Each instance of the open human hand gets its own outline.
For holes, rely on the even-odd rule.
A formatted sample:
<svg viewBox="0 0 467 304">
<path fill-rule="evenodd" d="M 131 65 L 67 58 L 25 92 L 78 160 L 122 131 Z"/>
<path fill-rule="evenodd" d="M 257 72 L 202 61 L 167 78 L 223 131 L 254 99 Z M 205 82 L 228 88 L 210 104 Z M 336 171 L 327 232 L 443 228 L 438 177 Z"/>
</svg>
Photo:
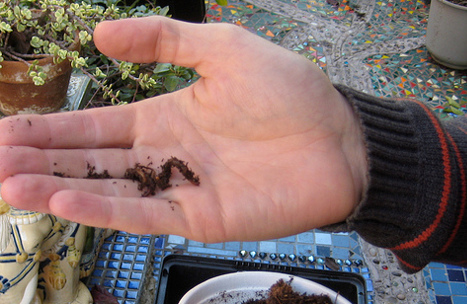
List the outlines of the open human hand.
<svg viewBox="0 0 467 304">
<path fill-rule="evenodd" d="M 179 91 L 128 105 L 65 113 L 8 117 L 0 121 L 0 177 L 2 198 L 14 207 L 48 213 L 91 226 L 107 227 L 135 233 L 174 234 L 205 242 L 277 238 L 344 220 L 353 210 L 360 199 L 366 183 L 367 166 L 362 132 L 351 108 L 318 67 L 301 56 L 275 45 L 236 26 L 224 24 L 189 24 L 161 17 L 148 17 L 100 23 L 95 31 L 95 43 L 102 52 L 114 58 L 140 63 L 158 61 L 195 68 L 201 77 L 192 85 Z M 200 179 L 199 187 L 188 183 L 175 169 L 171 187 L 151 197 L 142 197 L 136 183 L 122 178 L 125 171 L 137 163 L 156 167 L 172 156 L 184 160 Z M 98 172 L 107 170 L 113 179 L 93 180 L 85 178 L 91 166 Z M 62 172 L 67 178 L 54 176 L 54 172 Z"/>
</svg>

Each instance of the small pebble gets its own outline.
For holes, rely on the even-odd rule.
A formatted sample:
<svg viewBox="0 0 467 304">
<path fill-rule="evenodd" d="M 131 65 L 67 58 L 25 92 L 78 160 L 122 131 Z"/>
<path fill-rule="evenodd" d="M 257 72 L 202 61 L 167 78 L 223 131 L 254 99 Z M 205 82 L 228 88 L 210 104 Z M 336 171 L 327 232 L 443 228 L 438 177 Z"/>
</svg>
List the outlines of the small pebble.
<svg viewBox="0 0 467 304">
<path fill-rule="evenodd" d="M 403 294 L 398 294 L 397 297 L 399 300 L 405 300 L 406 298 L 407 297 Z"/>
</svg>

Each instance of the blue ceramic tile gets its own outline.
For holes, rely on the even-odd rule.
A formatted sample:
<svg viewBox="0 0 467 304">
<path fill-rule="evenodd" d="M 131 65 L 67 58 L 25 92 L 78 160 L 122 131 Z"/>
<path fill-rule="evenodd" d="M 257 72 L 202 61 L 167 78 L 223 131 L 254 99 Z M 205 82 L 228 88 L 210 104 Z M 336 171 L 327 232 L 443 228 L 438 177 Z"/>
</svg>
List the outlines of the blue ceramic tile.
<svg viewBox="0 0 467 304">
<path fill-rule="evenodd" d="M 367 281 L 366 279 L 366 284 L 367 290 L 368 292 L 372 292 L 373 290 L 373 283 L 369 278 Z"/>
<path fill-rule="evenodd" d="M 142 241 L 142 239 L 138 239 L 137 237 L 133 236 L 128 236 L 127 238 L 127 242 L 134 243 L 141 243 Z"/>
<path fill-rule="evenodd" d="M 450 282 L 451 291 L 453 295 L 460 295 L 467 296 L 467 285 L 463 282 Z M 467 302 L 465 303 L 467 304 Z"/>
<path fill-rule="evenodd" d="M 441 268 L 445 269 L 446 265 L 442 263 L 435 262 L 431 262 L 429 265 L 430 268 Z"/>
<path fill-rule="evenodd" d="M 236 251 L 240 250 L 240 243 L 238 242 L 229 242 L 225 243 L 225 249 L 228 250 Z"/>
<path fill-rule="evenodd" d="M 143 237 L 138 240 L 140 241 L 136 241 L 140 244 L 145 245 L 149 245 L 151 241 L 151 238 L 147 237 Z"/>
<path fill-rule="evenodd" d="M 106 265 L 106 261 L 104 260 L 98 260 L 96 263 L 96 267 L 105 267 Z"/>
<path fill-rule="evenodd" d="M 353 240 L 358 242 L 359 238 L 358 234 L 354 232 L 353 232 L 349 234 L 350 238 L 354 239 Z"/>
<path fill-rule="evenodd" d="M 120 290 L 116 289 L 118 290 L 114 290 L 112 294 L 115 296 L 120 298 L 124 296 L 125 292 L 124 290 Z"/>
<path fill-rule="evenodd" d="M 444 281 L 442 282 L 448 281 L 448 279 L 446 271 L 443 267 L 443 269 L 438 269 L 432 268 L 434 269 L 430 269 L 431 276 L 432 280 L 437 281 Z"/>
<path fill-rule="evenodd" d="M 452 299 L 452 304 L 466 304 L 467 302 L 467 297 L 462 296 L 462 297 L 457 296 L 453 296 Z"/>
<path fill-rule="evenodd" d="M 117 281 L 115 285 L 116 288 L 126 288 L 126 282 L 124 281 Z"/>
<path fill-rule="evenodd" d="M 107 263 L 107 267 L 110 268 L 115 269 L 119 269 L 120 263 L 121 262 L 110 261 Z"/>
<path fill-rule="evenodd" d="M 360 246 L 358 242 L 359 241 L 357 241 L 352 238 L 349 239 L 350 244 L 350 248 L 353 248 L 354 249 L 359 247 Z"/>
<path fill-rule="evenodd" d="M 277 252 L 279 253 L 283 253 L 287 255 L 295 253 L 294 252 L 294 244 L 290 244 L 278 243 L 277 246 Z"/>
<path fill-rule="evenodd" d="M 456 265 L 446 264 L 446 268 L 451 269 L 464 269 L 461 267 Z"/>
<path fill-rule="evenodd" d="M 464 276 L 464 272 L 461 270 L 456 270 L 448 269 L 447 271 L 449 279 L 449 281 L 462 282 L 464 282 L 465 281 Z"/>
<path fill-rule="evenodd" d="M 276 242 L 268 241 L 261 241 L 263 242 L 259 242 L 259 251 L 262 252 L 270 253 L 274 253 L 278 252 L 277 245 L 277 243 Z"/>
<path fill-rule="evenodd" d="M 332 256 L 333 258 L 342 259 L 348 259 L 349 257 L 349 249 L 343 248 L 332 248 Z"/>
<path fill-rule="evenodd" d="M 130 252 L 135 252 L 136 250 L 136 246 L 134 245 L 128 245 L 125 247 L 125 251 Z"/>
<path fill-rule="evenodd" d="M 259 248 L 256 247 L 258 247 L 258 243 L 256 242 L 242 242 L 242 249 L 248 251 L 255 251 Z"/>
<path fill-rule="evenodd" d="M 331 245 L 332 243 L 332 241 L 331 234 L 327 233 L 317 233 L 319 232 L 315 233 L 315 242 L 316 244 L 325 245 Z"/>
<path fill-rule="evenodd" d="M 126 235 L 116 235 L 115 240 L 115 242 L 125 242 L 126 240 Z"/>
<path fill-rule="evenodd" d="M 147 253 L 149 249 L 147 246 L 139 246 L 141 247 L 137 247 L 137 252 L 142 253 Z"/>
<path fill-rule="evenodd" d="M 279 239 L 279 241 L 284 242 L 295 242 L 295 236 L 293 235 L 294 236 L 290 236 Z"/>
<path fill-rule="evenodd" d="M 438 282 L 433 282 L 433 285 L 436 295 L 441 295 L 445 296 L 446 295 L 450 295 L 451 293 L 448 283 Z"/>
<path fill-rule="evenodd" d="M 134 258 L 134 260 L 139 262 L 143 262 L 147 259 L 147 255 L 139 254 L 138 255 L 137 253 L 136 258 Z"/>
<path fill-rule="evenodd" d="M 129 278 L 130 274 L 130 272 L 120 271 L 117 277 L 118 278 L 126 279 Z"/>
<path fill-rule="evenodd" d="M 451 298 L 452 297 L 446 296 L 436 296 L 436 303 L 439 304 L 453 304 Z"/>
<path fill-rule="evenodd" d="M 200 242 L 189 240 L 188 242 L 188 246 L 204 247 L 203 246 L 204 244 Z"/>
<path fill-rule="evenodd" d="M 126 261 L 133 261 L 134 257 L 134 254 L 124 254 L 123 256 L 123 260 Z"/>
<path fill-rule="evenodd" d="M 331 256 L 331 248 L 326 246 L 316 246 L 316 251 L 318 256 L 323 257 L 327 257 Z"/>
<path fill-rule="evenodd" d="M 131 272 L 130 277 L 132 279 L 136 279 L 141 280 L 143 276 L 144 275 L 140 272 Z"/>
<path fill-rule="evenodd" d="M 219 249 L 215 249 L 202 247 L 188 247 L 187 251 L 191 253 L 204 254 L 215 255 L 236 256 L 237 254 L 237 252 L 235 251 L 231 251 Z"/>
<path fill-rule="evenodd" d="M 118 271 L 111 271 L 107 270 L 106 272 L 105 270 L 105 277 L 110 278 L 116 278 L 118 273 Z"/>
<path fill-rule="evenodd" d="M 213 243 L 209 244 L 205 244 L 206 248 L 221 249 L 223 249 L 223 243 Z"/>
<path fill-rule="evenodd" d="M 123 251 L 123 245 L 121 244 L 114 244 L 113 246 L 113 250 L 116 251 Z"/>
<path fill-rule="evenodd" d="M 159 237 L 157 238 L 156 239 L 155 244 L 155 248 L 162 249 L 164 246 L 164 238 Z"/>
<path fill-rule="evenodd" d="M 332 244 L 333 246 L 344 247 L 349 247 L 350 245 L 350 238 L 346 235 L 332 235 Z"/>
<path fill-rule="evenodd" d="M 120 269 L 124 269 L 126 270 L 131 269 L 131 265 L 132 267 L 131 263 L 121 263 Z"/>
<path fill-rule="evenodd" d="M 297 244 L 296 247 L 296 252 L 298 256 L 307 256 L 314 255 L 317 253 L 312 249 L 316 246 L 314 246 L 307 244 Z"/>
<path fill-rule="evenodd" d="M 138 295 L 138 291 L 127 291 L 126 296 L 127 298 L 132 299 L 136 299 L 137 295 Z"/>
<path fill-rule="evenodd" d="M 314 242 L 314 233 L 312 232 L 306 232 L 297 235 L 297 241 L 303 243 L 313 244 Z"/>
<path fill-rule="evenodd" d="M 128 285 L 128 288 L 133 289 L 139 289 L 140 283 L 139 281 L 130 281 Z"/>
<path fill-rule="evenodd" d="M 101 284 L 105 287 L 113 287 L 114 284 L 113 284 L 112 280 L 107 280 L 107 279 Z"/>
</svg>

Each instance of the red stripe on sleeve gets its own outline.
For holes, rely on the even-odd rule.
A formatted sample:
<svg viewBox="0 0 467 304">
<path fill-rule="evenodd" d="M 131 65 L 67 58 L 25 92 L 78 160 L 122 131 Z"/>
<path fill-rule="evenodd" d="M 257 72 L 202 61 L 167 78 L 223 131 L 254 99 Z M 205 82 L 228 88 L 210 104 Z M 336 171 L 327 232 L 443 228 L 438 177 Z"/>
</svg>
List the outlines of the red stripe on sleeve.
<svg viewBox="0 0 467 304">
<path fill-rule="evenodd" d="M 422 269 L 424 267 L 418 267 L 411 264 L 401 259 L 399 256 L 395 255 L 399 262 L 404 265 L 404 266 L 413 270 L 415 271 L 413 272 L 416 272 Z"/>
<path fill-rule="evenodd" d="M 461 197 L 462 197 L 459 215 L 457 219 L 456 224 L 453 231 L 448 240 L 442 248 L 437 254 L 443 254 L 449 247 L 455 238 L 463 220 L 465 212 L 467 197 L 467 193 L 466 186 L 467 188 L 466 180 L 465 171 L 460 152 L 457 145 L 451 135 L 447 134 L 449 139 L 453 146 L 457 160 L 458 160 L 460 174 L 462 187 L 462 192 Z"/>
<path fill-rule="evenodd" d="M 442 155 L 444 170 L 444 182 L 442 195 L 437 214 L 432 224 L 413 240 L 409 241 L 388 249 L 393 250 L 402 250 L 412 248 L 419 246 L 429 238 L 437 228 L 446 210 L 448 204 L 449 196 L 451 188 L 451 167 L 449 155 L 449 151 L 447 141 L 444 133 L 439 122 L 433 114 L 425 105 L 418 101 L 414 101 L 423 108 L 429 117 L 434 126 L 438 136 L 441 145 Z"/>
</svg>

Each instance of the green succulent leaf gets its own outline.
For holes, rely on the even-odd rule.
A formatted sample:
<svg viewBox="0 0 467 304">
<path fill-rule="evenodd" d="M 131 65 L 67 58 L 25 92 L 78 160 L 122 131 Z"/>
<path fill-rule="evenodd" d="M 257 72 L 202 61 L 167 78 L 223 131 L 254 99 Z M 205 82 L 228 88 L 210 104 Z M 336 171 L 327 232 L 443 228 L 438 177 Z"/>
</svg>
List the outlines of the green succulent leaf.
<svg viewBox="0 0 467 304">
<path fill-rule="evenodd" d="M 3 21 L 1 22 L 0 23 L 0 31 L 4 33 L 8 32 L 12 32 L 12 28 L 11 25 Z"/>
<path fill-rule="evenodd" d="M 177 86 L 180 82 L 180 79 L 176 76 L 167 76 L 164 81 L 164 85 L 166 88 L 168 92 L 174 92 Z"/>
</svg>

